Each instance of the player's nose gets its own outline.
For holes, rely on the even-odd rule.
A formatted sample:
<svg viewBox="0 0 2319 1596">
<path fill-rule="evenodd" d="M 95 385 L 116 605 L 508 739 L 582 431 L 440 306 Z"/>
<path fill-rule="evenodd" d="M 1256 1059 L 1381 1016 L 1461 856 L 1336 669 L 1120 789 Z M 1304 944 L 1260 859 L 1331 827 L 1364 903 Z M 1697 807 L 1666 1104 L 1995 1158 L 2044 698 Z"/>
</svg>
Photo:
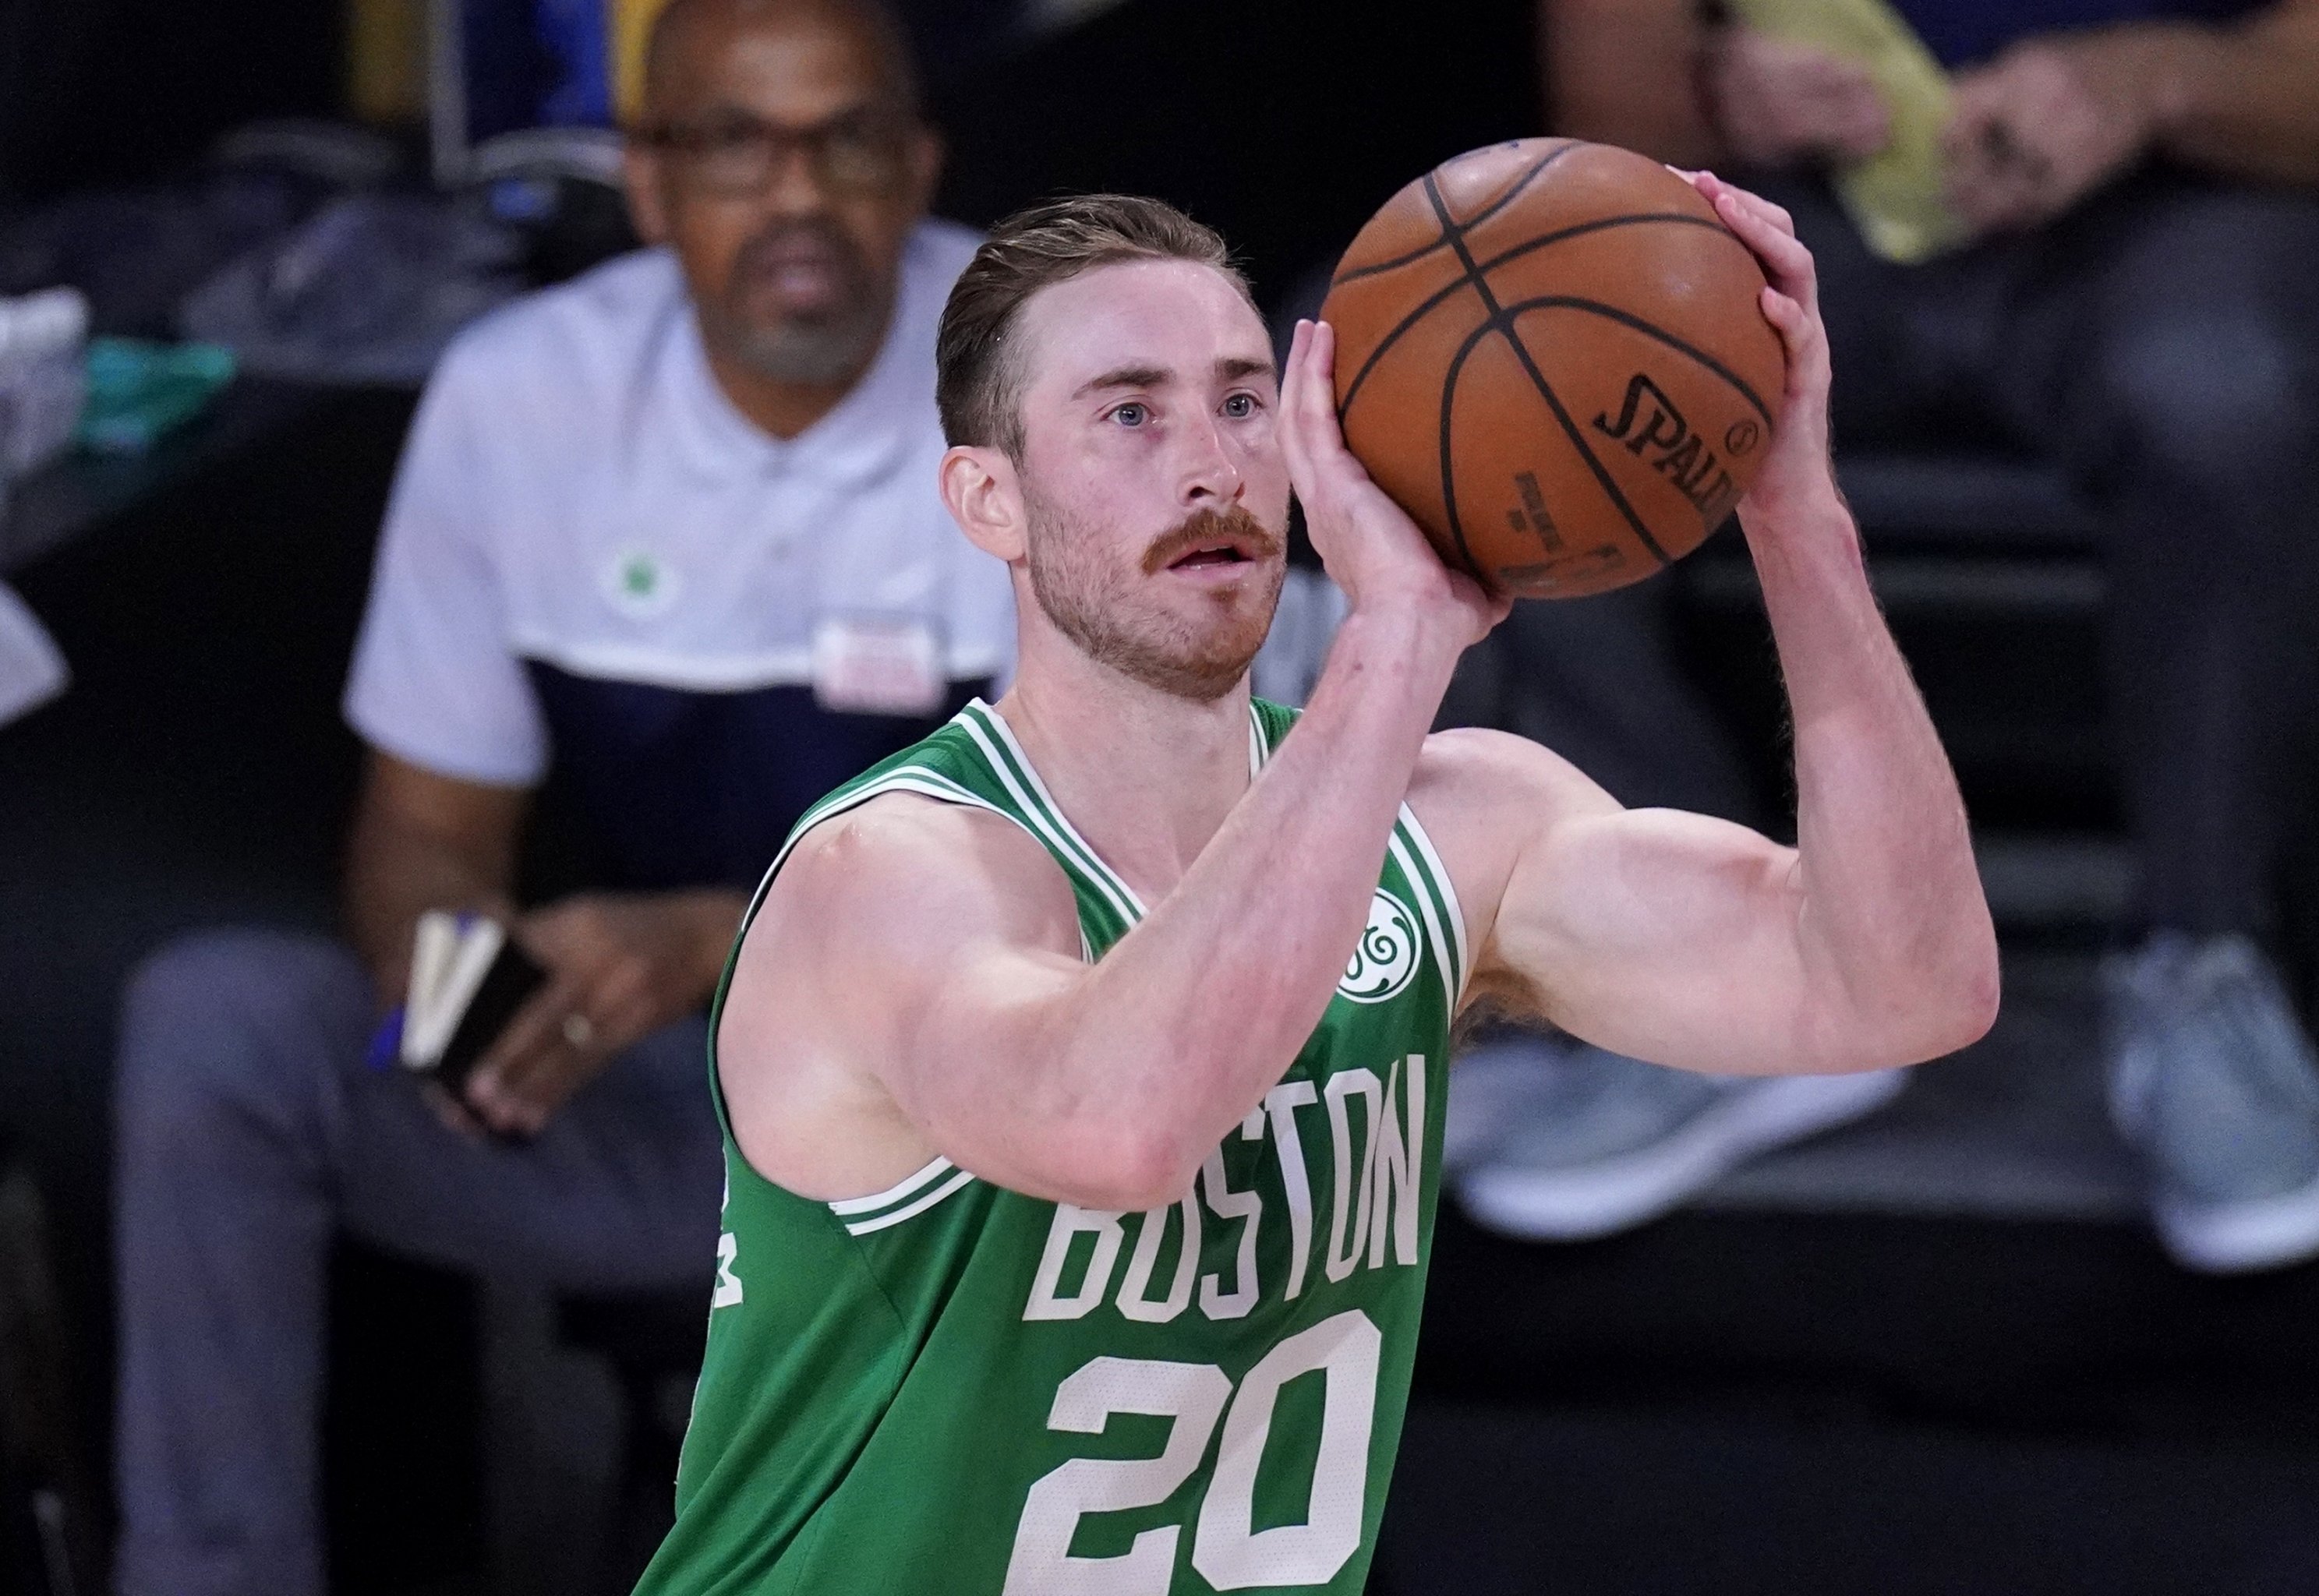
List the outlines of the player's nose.
<svg viewBox="0 0 2319 1596">
<path fill-rule="evenodd" d="M 1187 504 L 1193 507 L 1238 501 L 1245 487 L 1244 479 L 1238 461 L 1214 419 L 1209 419 L 1187 430 L 1181 496 Z"/>
</svg>

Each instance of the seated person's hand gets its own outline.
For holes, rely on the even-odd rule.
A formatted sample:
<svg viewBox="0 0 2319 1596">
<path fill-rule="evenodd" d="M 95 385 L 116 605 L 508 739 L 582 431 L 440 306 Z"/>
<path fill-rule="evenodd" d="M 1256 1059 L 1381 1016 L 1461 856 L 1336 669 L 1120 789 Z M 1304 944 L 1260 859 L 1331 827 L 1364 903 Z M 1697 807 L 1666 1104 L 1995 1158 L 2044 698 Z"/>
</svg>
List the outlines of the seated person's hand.
<svg viewBox="0 0 2319 1596">
<path fill-rule="evenodd" d="M 1743 25 L 1719 29 L 1706 56 L 1708 102 L 1724 145 L 1747 167 L 1777 168 L 1812 161 L 1864 159 L 1883 149 L 1890 135 L 1889 111 L 1864 67 L 1809 45 L 1775 39 Z"/>
<path fill-rule="evenodd" d="M 2157 119 L 2152 95 L 2126 41 L 2101 34 L 2030 40 L 1956 78 L 1953 116 L 1943 135 L 1951 203 L 1976 233 L 2026 230 L 2057 216 L 2138 159 L 2149 144 Z"/>
<path fill-rule="evenodd" d="M 586 894 L 537 909 L 516 921 L 513 934 L 550 977 L 469 1074 L 458 1102 L 438 1090 L 436 1106 L 447 1121 L 468 1130 L 479 1123 L 501 1134 L 530 1135 L 613 1058 L 660 1027 L 698 1009 L 712 994 L 745 903 L 736 893 L 707 890 L 651 895 Z"/>
</svg>

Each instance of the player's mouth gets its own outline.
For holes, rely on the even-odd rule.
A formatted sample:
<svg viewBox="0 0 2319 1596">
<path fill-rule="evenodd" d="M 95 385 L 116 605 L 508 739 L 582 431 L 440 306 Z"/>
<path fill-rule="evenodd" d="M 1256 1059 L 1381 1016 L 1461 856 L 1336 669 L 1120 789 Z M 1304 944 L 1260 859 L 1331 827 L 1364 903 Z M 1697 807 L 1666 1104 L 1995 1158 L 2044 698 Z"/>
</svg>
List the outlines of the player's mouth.
<svg viewBox="0 0 2319 1596">
<path fill-rule="evenodd" d="M 1198 569 L 1253 563 L 1253 555 L 1236 543 L 1226 542 L 1200 547 L 1186 553 L 1172 562 L 1167 568 L 1172 570 Z"/>
<path fill-rule="evenodd" d="M 1152 574 L 1166 573 L 1210 580 L 1228 579 L 1242 571 L 1276 560 L 1282 552 L 1281 540 L 1245 510 L 1235 508 L 1223 513 L 1201 512 L 1159 539 L 1145 552 L 1144 571 Z"/>
</svg>

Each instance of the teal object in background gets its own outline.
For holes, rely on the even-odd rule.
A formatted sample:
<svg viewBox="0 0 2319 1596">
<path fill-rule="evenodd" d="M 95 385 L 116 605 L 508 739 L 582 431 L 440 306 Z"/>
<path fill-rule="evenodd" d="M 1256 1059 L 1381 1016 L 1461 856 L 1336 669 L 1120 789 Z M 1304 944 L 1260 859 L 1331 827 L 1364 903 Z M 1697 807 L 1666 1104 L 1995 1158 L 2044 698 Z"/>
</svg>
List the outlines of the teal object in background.
<svg viewBox="0 0 2319 1596">
<path fill-rule="evenodd" d="M 90 451 L 111 454 L 142 454 L 162 437 L 200 414 L 234 376 L 237 365 L 232 352 L 220 345 L 203 343 L 168 344 L 105 336 L 90 341 L 86 356 L 89 396 L 77 430 L 77 442 Z"/>
</svg>

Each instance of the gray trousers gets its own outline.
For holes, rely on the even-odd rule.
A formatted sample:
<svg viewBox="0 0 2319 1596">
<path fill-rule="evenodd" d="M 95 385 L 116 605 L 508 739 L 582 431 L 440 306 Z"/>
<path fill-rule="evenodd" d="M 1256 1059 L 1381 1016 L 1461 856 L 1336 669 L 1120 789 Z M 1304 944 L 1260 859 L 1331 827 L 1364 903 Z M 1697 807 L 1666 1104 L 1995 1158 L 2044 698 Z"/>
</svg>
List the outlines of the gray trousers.
<svg viewBox="0 0 2319 1596">
<path fill-rule="evenodd" d="M 321 938 L 256 930 L 200 933 L 168 946 L 140 967 L 126 996 L 117 1088 L 117 1260 L 121 1337 L 116 1459 L 122 1524 L 115 1582 L 124 1596 L 308 1596 L 323 1589 L 317 1464 L 328 1252 L 339 1228 L 398 1251 L 475 1271 L 596 1291 L 698 1286 L 706 1296 L 713 1264 L 722 1176 L 719 1138 L 705 1085 L 704 1022 L 693 1018 L 660 1031 L 618 1059 L 525 1146 L 475 1142 L 443 1128 L 408 1080 L 363 1063 L 374 1017 L 372 981 L 350 950 Z"/>
</svg>

